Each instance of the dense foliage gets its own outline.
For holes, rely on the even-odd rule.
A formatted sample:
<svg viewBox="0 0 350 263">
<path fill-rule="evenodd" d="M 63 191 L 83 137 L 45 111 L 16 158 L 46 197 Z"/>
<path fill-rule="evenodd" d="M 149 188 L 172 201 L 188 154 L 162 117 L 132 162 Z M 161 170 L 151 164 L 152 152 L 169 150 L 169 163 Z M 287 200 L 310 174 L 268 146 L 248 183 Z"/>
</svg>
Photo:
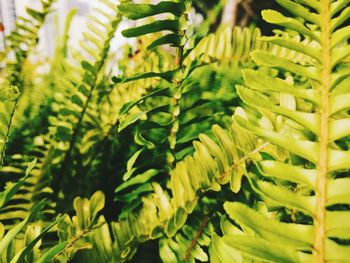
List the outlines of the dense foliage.
<svg viewBox="0 0 350 263">
<path fill-rule="evenodd" d="M 350 124 L 350 0 L 284 0 L 266 1 L 268 6 L 279 5 L 278 10 L 267 9 L 262 12 L 263 19 L 277 28 L 273 32 L 256 17 L 263 4 L 252 1 L 240 1 L 240 9 L 252 14 L 236 18 L 246 27 L 233 27 L 215 18 L 224 11 L 226 1 L 202 1 L 180 0 L 159 1 L 155 4 L 127 1 L 99 0 L 99 8 L 91 10 L 78 51 L 68 45 L 70 25 L 76 11 L 67 14 L 64 35 L 57 37 L 54 55 L 50 58 L 31 59 L 37 55 L 38 33 L 52 9 L 53 1 L 41 0 L 41 10 L 27 9 L 28 16 L 19 18 L 15 29 L 7 39 L 7 48 L 1 56 L 0 90 L 0 186 L 4 189 L 0 194 L 0 262 L 8 263 L 27 262 L 228 262 L 350 262 L 350 152 L 349 148 Z M 126 45 L 115 53 L 109 48 L 122 19 L 132 20 L 134 26 L 122 31 L 123 37 L 137 39 L 134 45 Z M 191 23 L 194 10 L 203 14 L 204 20 L 198 25 Z"/>
</svg>

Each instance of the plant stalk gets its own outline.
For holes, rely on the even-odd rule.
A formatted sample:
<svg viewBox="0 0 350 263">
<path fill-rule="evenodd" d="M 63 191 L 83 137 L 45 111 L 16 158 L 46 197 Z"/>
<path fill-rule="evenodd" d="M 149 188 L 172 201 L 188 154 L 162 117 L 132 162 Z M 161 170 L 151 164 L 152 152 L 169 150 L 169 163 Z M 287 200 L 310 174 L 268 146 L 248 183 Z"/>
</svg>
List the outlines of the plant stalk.
<svg viewBox="0 0 350 263">
<path fill-rule="evenodd" d="M 10 134 L 10 132 L 14 117 L 16 111 L 19 98 L 17 98 L 14 103 L 13 107 L 10 114 L 10 118 L 7 127 L 7 131 L 6 131 L 4 144 L 1 150 L 0 157 L 0 167 L 4 166 L 3 165 L 3 162 L 6 154 L 6 150 Z"/>
<path fill-rule="evenodd" d="M 330 39 L 331 35 L 330 28 L 330 0 L 321 0 L 322 11 L 321 15 L 322 23 L 321 30 L 322 28 L 322 59 L 323 69 L 322 73 L 321 96 L 322 97 L 321 114 L 320 147 L 318 162 L 317 189 L 316 221 L 315 223 L 316 227 L 316 234 L 314 244 L 314 248 L 316 251 L 316 263 L 322 263 L 326 262 L 326 253 L 325 242 L 327 237 L 326 234 L 326 216 L 327 194 L 328 161 L 329 131 L 329 125 L 330 103 L 329 94 L 331 83 L 331 46 Z"/>
</svg>

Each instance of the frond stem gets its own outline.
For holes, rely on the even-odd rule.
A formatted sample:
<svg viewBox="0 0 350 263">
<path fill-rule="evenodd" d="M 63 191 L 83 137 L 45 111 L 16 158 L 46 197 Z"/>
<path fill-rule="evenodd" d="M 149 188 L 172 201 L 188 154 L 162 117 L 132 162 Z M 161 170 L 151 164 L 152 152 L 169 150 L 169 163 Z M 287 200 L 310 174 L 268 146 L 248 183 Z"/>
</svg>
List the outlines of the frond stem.
<svg viewBox="0 0 350 263">
<path fill-rule="evenodd" d="M 250 152 L 246 154 L 241 158 L 235 162 L 230 166 L 230 170 L 231 170 L 235 169 L 238 165 L 246 161 L 253 155 L 260 152 L 261 151 L 271 143 L 267 142 L 261 145 L 257 148 Z M 220 178 L 221 180 L 225 178 L 225 177 L 229 175 L 229 173 L 225 172 L 224 172 Z"/>
<path fill-rule="evenodd" d="M 53 259 L 57 258 L 58 257 L 64 253 L 67 249 L 73 247 L 75 243 L 79 241 L 79 240 L 83 238 L 87 235 L 94 230 L 99 228 L 103 226 L 103 225 L 107 223 L 105 222 L 102 223 L 94 227 L 88 228 L 89 229 L 84 229 L 82 232 L 77 235 L 73 237 L 72 238 L 67 244 L 64 249 L 57 254 L 55 255 Z"/>
<path fill-rule="evenodd" d="M 195 237 L 192 239 L 190 244 L 186 251 L 186 256 L 185 254 L 184 260 L 187 261 L 190 259 L 191 253 L 191 252 L 195 246 L 197 242 L 197 241 L 201 236 L 204 230 L 208 224 L 209 222 L 210 217 L 208 215 L 204 217 L 200 226 L 196 233 Z"/>
<path fill-rule="evenodd" d="M 94 90 L 96 86 L 96 81 L 91 87 L 86 102 L 82 111 L 80 115 L 71 138 L 69 142 L 69 148 L 66 154 L 62 163 L 62 167 L 60 173 L 61 175 L 59 183 L 59 189 L 62 190 L 64 182 L 63 177 L 64 179 L 66 171 L 69 166 L 72 153 L 80 128 L 86 112 L 89 106 L 92 96 Z"/>
<path fill-rule="evenodd" d="M 181 93 L 179 98 L 179 88 L 181 84 L 182 80 L 176 79 L 174 79 L 173 83 L 175 90 L 174 88 L 175 95 L 173 96 L 171 105 L 173 109 L 172 118 L 173 124 L 170 130 L 169 139 L 170 150 L 168 158 L 167 157 L 169 167 L 173 169 L 173 164 L 175 160 L 175 155 L 174 151 L 175 149 L 178 130 L 178 124 L 177 126 L 178 117 L 180 109 L 181 95 Z M 185 47 L 181 46 L 177 48 L 175 62 L 176 69 L 181 68 L 183 61 L 183 54 L 184 48 Z"/>
<path fill-rule="evenodd" d="M 326 238 L 326 216 L 327 188 L 328 166 L 329 125 L 330 103 L 329 93 L 331 80 L 330 78 L 331 72 L 331 66 L 330 23 L 330 0 L 321 0 L 322 11 L 321 15 L 322 21 L 322 58 L 323 66 L 322 77 L 321 94 L 322 98 L 321 119 L 320 144 L 319 157 L 317 166 L 318 170 L 317 181 L 317 192 L 316 219 L 315 226 L 316 224 L 316 234 L 314 242 L 314 248 L 316 251 L 316 263 L 322 263 L 326 262 L 325 242 Z"/>
</svg>

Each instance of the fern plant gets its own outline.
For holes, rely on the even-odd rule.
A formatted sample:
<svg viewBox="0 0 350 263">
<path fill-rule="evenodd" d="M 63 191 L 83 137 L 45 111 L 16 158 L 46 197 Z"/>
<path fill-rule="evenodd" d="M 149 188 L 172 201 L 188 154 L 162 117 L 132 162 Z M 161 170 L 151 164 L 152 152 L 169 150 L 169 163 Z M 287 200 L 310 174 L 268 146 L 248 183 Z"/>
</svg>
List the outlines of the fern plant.
<svg viewBox="0 0 350 263">
<path fill-rule="evenodd" d="M 274 207 L 277 212 L 265 212 L 265 215 L 240 203 L 225 203 L 225 208 L 230 218 L 240 225 L 244 232 L 237 236 L 232 231 L 221 239 L 222 246 L 229 250 L 240 251 L 243 257 L 270 262 L 346 262 L 349 256 L 347 215 L 349 202 L 348 183 L 349 153 L 346 144 L 348 133 L 348 105 L 347 101 L 348 91 L 349 65 L 346 60 L 349 54 L 349 26 L 345 25 L 349 17 L 349 9 L 347 1 L 276 1 L 290 12 L 299 18 L 287 17 L 277 11 L 267 10 L 262 13 L 267 22 L 279 25 L 296 32 L 314 44 L 310 45 L 300 45 L 291 40 L 275 37 L 269 37 L 265 40 L 309 56 L 310 65 L 302 65 L 262 51 L 253 52 L 252 57 L 260 66 L 278 69 L 279 76 L 271 76 L 260 71 L 248 70 L 244 71 L 245 86 L 238 87 L 238 91 L 243 101 L 256 109 L 256 113 L 251 115 L 247 114 L 246 118 L 236 117 L 235 121 L 243 128 L 280 147 L 289 151 L 288 159 L 280 160 L 273 158 L 256 162 L 256 169 L 251 171 L 248 177 L 252 187 L 270 208 Z M 268 116 L 271 126 L 267 130 L 259 121 L 262 116 Z M 226 258 L 218 256 L 217 261 L 228 262 Z M 277 118 L 281 118 L 279 129 L 276 124 Z M 287 75 L 290 80 L 284 80 Z M 240 256 L 235 261 L 240 262 Z"/>
<path fill-rule="evenodd" d="M 76 90 L 67 89 L 68 94 L 61 96 L 59 103 L 61 104 L 56 119 L 52 118 L 52 127 L 53 125 L 56 146 L 54 150 L 55 154 L 56 162 L 59 168 L 58 172 L 60 176 L 56 177 L 55 183 L 58 187 L 57 191 L 63 193 L 66 184 L 65 181 L 70 179 L 64 176 L 75 169 L 71 169 L 75 165 L 72 160 L 75 152 L 79 144 L 85 125 L 89 125 L 89 112 L 99 87 L 103 86 L 103 77 L 102 77 L 110 47 L 110 44 L 121 18 L 116 9 L 116 5 L 109 1 L 102 1 L 103 5 L 108 12 L 105 12 L 100 9 L 96 9 L 95 12 L 100 14 L 110 22 L 103 24 L 98 20 L 94 19 L 92 14 L 90 23 L 87 25 L 88 31 L 83 33 L 84 38 L 81 42 L 84 51 L 91 59 L 87 60 L 83 57 L 78 58 L 81 62 L 80 75 L 78 75 L 78 82 L 69 83 L 71 79 L 68 79 L 68 85 L 77 85 Z M 69 100 L 67 104 L 62 103 L 68 96 Z M 72 172 L 69 176 L 75 176 Z"/>
<path fill-rule="evenodd" d="M 28 57 L 35 49 L 38 31 L 50 9 L 51 1 L 41 1 L 43 11 L 27 10 L 33 21 L 24 20 L 10 37 L 11 47 L 3 62 L 6 66 L 0 77 L 0 124 L 1 184 L 6 189 L 0 193 L 0 262 L 154 262 L 348 262 L 349 248 L 348 138 L 349 37 L 349 0 L 275 0 L 286 10 L 282 13 L 271 10 L 263 11 L 262 16 L 268 22 L 280 26 L 268 36 L 262 36 L 260 29 L 253 25 L 248 28 L 229 28 L 225 25 L 216 26 L 213 14 L 219 15 L 225 4 L 222 0 L 211 10 L 199 27 L 191 25 L 192 1 L 176 0 L 149 2 L 99 0 L 101 5 L 90 14 L 81 43 L 81 50 L 75 50 L 68 45 L 69 25 L 76 11 L 68 13 L 65 31 L 52 59 L 48 60 L 50 71 L 38 74 Z M 119 24 L 123 19 L 133 20 L 133 26 L 122 31 L 122 36 L 137 38 L 136 45 L 127 45 L 112 53 L 110 47 Z M 42 93 L 39 107 L 28 93 L 35 97 Z M 9 60 L 16 54 L 14 64 Z M 197 8 L 204 4 L 195 2 Z"/>
</svg>

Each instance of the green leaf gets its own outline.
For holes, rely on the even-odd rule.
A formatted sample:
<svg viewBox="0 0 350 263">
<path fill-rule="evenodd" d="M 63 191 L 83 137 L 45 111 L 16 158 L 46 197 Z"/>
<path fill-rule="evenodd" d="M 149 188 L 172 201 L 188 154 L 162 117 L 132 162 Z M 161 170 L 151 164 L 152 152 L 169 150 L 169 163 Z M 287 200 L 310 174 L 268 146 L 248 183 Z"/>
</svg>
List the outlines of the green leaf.
<svg viewBox="0 0 350 263">
<path fill-rule="evenodd" d="M 308 186 L 312 189 L 316 189 L 317 173 L 317 169 L 306 169 L 288 164 L 276 161 L 271 161 L 267 160 L 258 163 L 258 167 L 263 175 L 267 177 L 273 177 L 290 181 L 296 183 L 303 184 Z"/>
<path fill-rule="evenodd" d="M 333 48 L 339 44 L 349 39 L 350 35 L 350 25 L 339 29 L 332 34 L 331 41 L 331 47 Z"/>
<path fill-rule="evenodd" d="M 178 20 L 172 20 L 168 19 L 166 20 L 156 21 L 152 23 L 133 28 L 127 29 L 122 31 L 122 35 L 127 38 L 143 36 L 144 35 L 161 31 L 165 30 L 170 31 L 175 33 L 180 31 L 180 25 Z"/>
<path fill-rule="evenodd" d="M 212 128 L 212 130 L 219 143 L 220 146 L 224 151 L 225 152 L 228 164 L 230 164 L 231 165 L 234 160 L 237 160 L 237 156 L 236 147 L 234 143 L 227 132 L 218 125 L 214 125 Z"/>
<path fill-rule="evenodd" d="M 138 128 L 135 133 L 134 139 L 136 144 L 141 145 L 139 146 L 143 146 L 150 150 L 155 148 L 155 144 L 149 140 L 147 140 L 140 132 Z"/>
<path fill-rule="evenodd" d="M 245 173 L 246 175 L 246 171 L 245 164 L 244 162 L 240 164 L 238 161 L 231 169 L 230 184 L 230 185 L 232 192 L 237 193 L 240 191 L 242 182 L 242 178 Z"/>
<path fill-rule="evenodd" d="M 136 189 L 121 196 L 117 195 L 115 198 L 116 201 L 129 202 L 133 201 L 138 198 L 139 198 L 140 195 L 147 192 L 153 192 L 153 188 L 151 184 L 149 183 L 145 183 L 147 184 L 142 184 L 137 188 Z"/>
<path fill-rule="evenodd" d="M 123 104 L 124 105 L 120 108 L 119 113 L 121 115 L 123 115 L 129 112 L 133 107 L 137 105 L 141 102 L 148 98 L 156 96 L 162 96 L 166 94 L 169 89 L 170 88 L 164 88 L 151 92 L 144 96 L 136 100 Z"/>
<path fill-rule="evenodd" d="M 184 208 L 180 207 L 179 207 L 176 212 L 174 218 L 174 224 L 177 229 L 180 229 L 185 223 L 187 219 L 188 215 L 188 214 Z"/>
<path fill-rule="evenodd" d="M 19 252 L 16 255 L 11 261 L 10 263 L 19 263 L 24 261 L 25 256 L 31 252 L 34 247 L 43 237 L 48 231 L 60 221 L 64 218 L 62 217 L 58 217 L 57 219 L 48 226 L 33 240 L 24 248 Z"/>
<path fill-rule="evenodd" d="M 225 169 L 231 165 L 228 161 L 226 156 L 224 152 L 211 138 L 204 134 L 200 134 L 199 137 L 200 141 L 208 148 L 210 152 L 216 159 L 218 163 L 219 167 L 219 169 L 221 173 L 225 171 Z"/>
<path fill-rule="evenodd" d="M 149 50 L 150 50 L 158 46 L 163 45 L 169 44 L 172 46 L 177 47 L 181 46 L 182 42 L 182 38 L 180 35 L 176 34 L 168 34 L 164 36 L 160 38 L 159 38 L 151 43 L 147 48 Z"/>
<path fill-rule="evenodd" d="M 298 0 L 298 2 L 306 6 L 308 6 L 316 10 L 316 11 L 320 11 L 321 9 L 321 3 L 319 1 L 309 0 Z"/>
<path fill-rule="evenodd" d="M 220 222 L 220 228 L 224 236 L 225 235 L 244 235 L 245 233 L 235 225 L 232 222 L 231 224 L 231 220 L 228 220 L 226 215 L 225 215 L 221 217 Z"/>
<path fill-rule="evenodd" d="M 9 230 L 7 233 L 0 242 L 0 255 L 3 253 L 10 243 L 30 221 L 34 220 L 35 218 L 39 213 L 42 209 L 46 203 L 45 199 L 34 206 L 31 211 L 29 215 L 21 222 Z"/>
<path fill-rule="evenodd" d="M 350 204 L 350 178 L 338 178 L 340 179 L 331 180 L 328 182 L 327 191 L 327 206 L 330 206 L 338 204 Z"/>
<path fill-rule="evenodd" d="M 321 22 L 320 15 L 315 13 L 312 13 L 306 8 L 300 4 L 289 0 L 276 0 L 277 4 L 278 3 L 289 11 L 293 14 L 298 17 L 301 17 L 310 22 L 319 26 L 320 26 Z"/>
<path fill-rule="evenodd" d="M 327 211 L 326 214 L 327 220 L 326 225 L 327 233 L 328 237 L 332 237 L 341 239 L 345 240 L 346 239 L 350 239 L 350 212 L 348 211 Z"/>
<path fill-rule="evenodd" d="M 118 10 L 126 17 L 133 20 L 136 20 L 159 14 L 166 13 L 170 13 L 176 16 L 180 16 L 185 10 L 185 6 L 182 2 L 162 1 L 161 2 L 155 5 L 149 4 L 122 4 L 118 5 Z"/>
<path fill-rule="evenodd" d="M 237 202 L 225 202 L 224 205 L 225 210 L 232 220 L 236 221 L 239 225 L 247 227 L 253 230 L 258 236 L 262 237 L 266 240 L 288 245 L 300 249 L 311 249 L 314 239 L 315 232 L 313 226 L 307 225 L 288 223 L 283 223 L 276 220 L 272 218 L 268 218 L 260 213 L 252 209 L 247 206 Z"/>
<path fill-rule="evenodd" d="M 287 59 L 280 57 L 274 55 L 268 52 L 259 50 L 258 51 L 254 51 L 251 55 L 253 59 L 257 64 L 271 67 L 275 67 L 286 71 L 292 72 L 319 82 L 320 70 L 317 68 L 309 66 L 309 67 L 304 66 L 296 64 L 293 62 Z"/>
<path fill-rule="evenodd" d="M 222 238 L 220 238 L 217 234 L 213 234 L 211 237 L 212 241 L 211 247 L 216 256 L 220 259 L 220 262 L 225 263 L 243 263 L 243 259 L 241 253 L 236 249 L 224 242 Z"/>
<path fill-rule="evenodd" d="M 319 105 L 321 100 L 320 92 L 310 89 L 306 89 L 293 86 L 289 84 L 285 81 L 281 79 L 272 77 L 259 71 L 251 70 L 252 69 L 242 70 L 243 77 L 247 86 L 252 89 L 259 91 L 269 91 L 285 93 L 293 95 L 293 96 L 307 100 Z"/>
<path fill-rule="evenodd" d="M 332 2 L 332 4 L 330 6 L 330 16 L 332 17 L 338 12 L 349 4 L 349 1 L 347 0 L 339 0 L 341 1 L 336 1 Z M 308 0 L 311 1 L 313 0 Z M 313 2 L 315 2 L 314 0 Z M 320 3 L 319 5 L 321 5 Z"/>
<path fill-rule="evenodd" d="M 152 177 L 156 176 L 159 172 L 158 170 L 154 169 L 150 169 L 143 173 L 138 175 L 123 183 L 118 187 L 116 188 L 115 193 L 117 193 L 131 186 L 133 186 L 138 184 L 142 184 L 148 182 Z"/>
<path fill-rule="evenodd" d="M 175 223 L 175 217 L 172 217 L 171 219 L 167 221 L 167 224 L 165 228 L 165 232 L 168 238 L 169 237 L 173 237 L 176 233 L 178 229 L 176 228 Z"/>
<path fill-rule="evenodd" d="M 319 131 L 320 123 L 320 119 L 317 114 L 291 110 L 284 107 L 275 105 L 272 103 L 270 103 L 269 97 L 265 96 L 260 93 L 254 92 L 254 91 L 243 86 L 237 86 L 237 91 L 239 95 L 245 103 L 254 107 L 262 108 L 270 110 L 270 111 L 281 115 L 287 117 L 296 122 L 302 125 L 309 130 L 318 135 L 320 134 L 320 129 Z"/>
<path fill-rule="evenodd" d="M 70 141 L 72 132 L 73 132 L 70 128 L 63 126 L 58 126 L 57 129 L 56 135 L 56 139 L 59 141 Z"/>
<path fill-rule="evenodd" d="M 31 172 L 34 168 L 36 164 L 37 160 L 35 158 L 28 166 L 26 170 L 25 176 L 7 190 L 0 193 L 0 208 L 1 208 L 9 201 L 10 201 L 13 196 L 19 191 L 21 187 L 25 182 L 29 176 Z"/>
<path fill-rule="evenodd" d="M 350 157 L 350 151 L 337 150 L 329 149 L 329 171 L 334 171 L 344 169 L 350 169 L 350 165 L 349 161 Z"/>
<path fill-rule="evenodd" d="M 347 262 L 349 258 L 350 251 L 350 247 L 346 245 L 341 245 L 329 239 L 326 239 L 325 242 L 325 248 L 327 253 L 325 258 L 327 262 Z"/>
<path fill-rule="evenodd" d="M 243 255 L 256 260 L 269 262 L 282 263 L 294 263 L 298 262 L 302 263 L 315 262 L 315 256 L 311 254 L 308 254 L 300 252 L 291 247 L 287 244 L 279 243 L 275 243 L 264 240 L 260 238 L 247 236 L 237 235 L 232 236 L 224 236 L 222 240 L 227 247 L 232 249 L 236 249 L 240 251 Z"/>
<path fill-rule="evenodd" d="M 331 25 L 331 31 L 333 32 L 336 28 L 340 26 L 350 18 L 350 6 L 348 6 L 348 7 L 342 10 L 340 15 L 333 19 L 332 18 Z"/>
<path fill-rule="evenodd" d="M 136 122 L 146 114 L 148 112 L 141 111 L 140 112 L 134 113 L 128 115 L 120 121 L 120 123 L 118 127 L 118 133 L 119 133 L 132 124 Z"/>
<path fill-rule="evenodd" d="M 350 118 L 344 118 L 346 119 L 332 120 L 330 121 L 329 128 L 329 140 L 331 141 L 335 141 L 350 135 Z"/>
<path fill-rule="evenodd" d="M 166 105 L 162 105 L 146 110 L 148 111 L 142 111 L 124 116 L 123 117 L 120 122 L 118 129 L 118 132 L 120 132 L 132 124 L 136 122 L 147 115 L 147 114 L 152 112 L 155 111 L 160 112 L 163 110 L 167 110 L 169 106 L 168 104 L 164 104 Z"/>
<path fill-rule="evenodd" d="M 350 93 L 347 94 L 335 96 L 332 96 L 330 102 L 331 107 L 330 112 L 331 115 L 343 110 L 348 109 L 350 108 Z"/>
<path fill-rule="evenodd" d="M 38 263 L 50 263 L 53 258 L 58 254 L 62 252 L 68 245 L 69 244 L 68 241 L 66 241 L 58 244 L 51 248 L 43 254 L 37 262 Z"/>
<path fill-rule="evenodd" d="M 82 61 L 81 64 L 84 69 L 90 72 L 95 75 L 98 73 L 96 68 L 87 61 Z"/>
<path fill-rule="evenodd" d="M 44 21 L 46 14 L 44 13 L 42 13 L 30 8 L 26 8 L 27 13 L 34 18 L 39 21 L 42 22 Z"/>
<path fill-rule="evenodd" d="M 131 158 L 128 160 L 127 165 L 127 170 L 125 174 L 123 176 L 123 180 L 126 181 L 131 177 L 134 171 L 136 171 L 137 170 L 133 167 L 139 156 L 144 150 L 143 148 L 133 154 Z"/>
<path fill-rule="evenodd" d="M 318 158 L 318 154 L 317 156 L 319 145 L 316 143 L 311 141 L 303 140 L 298 140 L 288 136 L 275 132 L 269 131 L 265 129 L 256 126 L 247 121 L 239 116 L 235 116 L 234 119 L 237 123 L 240 126 L 246 130 L 260 136 L 277 145 L 285 148 L 293 153 L 302 157 L 316 164 Z"/>
<path fill-rule="evenodd" d="M 161 239 L 159 243 L 159 252 L 160 256 L 163 260 L 165 259 L 168 261 L 166 262 L 171 262 L 173 263 L 178 262 L 176 255 L 169 245 L 169 241 L 168 243 L 166 239 Z"/>
<path fill-rule="evenodd" d="M 310 45 L 304 44 L 302 42 L 291 39 L 286 38 L 284 37 L 274 36 L 272 37 L 261 37 L 261 41 L 266 41 L 272 44 L 278 45 L 279 46 L 288 48 L 289 50 L 293 50 L 301 53 L 311 57 L 316 60 L 320 62 L 321 58 L 321 49 Z"/>
<path fill-rule="evenodd" d="M 252 186 L 261 196 L 264 200 L 273 201 L 278 204 L 286 207 L 290 209 L 295 209 L 300 211 L 313 217 L 315 213 L 316 203 L 317 200 L 315 196 L 307 196 L 296 193 L 293 192 L 279 186 L 263 181 L 252 182 Z"/>
<path fill-rule="evenodd" d="M 163 79 L 171 83 L 175 74 L 178 71 L 176 70 L 170 70 L 172 71 L 162 72 L 150 72 L 138 74 L 137 75 L 125 78 L 119 77 L 113 77 L 112 79 L 114 83 L 119 84 L 126 83 L 137 80 L 142 79 L 153 78 L 158 77 Z"/>
<path fill-rule="evenodd" d="M 105 204 L 105 196 L 103 192 L 102 191 L 98 191 L 94 193 L 90 199 L 90 208 L 91 220 L 94 220 L 99 212 L 104 208 Z"/>
<path fill-rule="evenodd" d="M 276 11 L 272 10 L 263 10 L 262 13 L 263 18 L 265 21 L 270 23 L 279 25 L 296 31 L 300 33 L 310 37 L 315 40 L 319 42 L 321 42 L 320 37 L 316 34 L 306 27 L 305 27 L 303 23 L 299 21 L 294 18 L 287 17 Z"/>
</svg>

